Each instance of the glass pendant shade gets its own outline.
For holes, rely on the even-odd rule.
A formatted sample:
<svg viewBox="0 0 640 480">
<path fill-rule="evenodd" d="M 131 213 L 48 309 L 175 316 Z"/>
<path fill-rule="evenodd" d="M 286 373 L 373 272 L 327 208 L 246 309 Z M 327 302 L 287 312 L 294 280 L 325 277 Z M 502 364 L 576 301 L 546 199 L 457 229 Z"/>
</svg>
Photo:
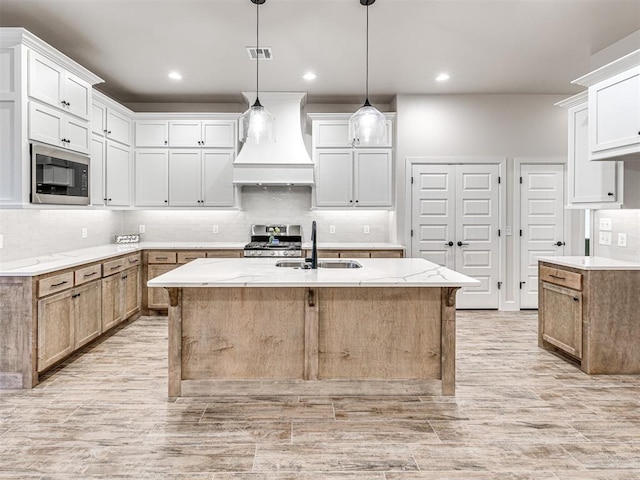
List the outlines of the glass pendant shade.
<svg viewBox="0 0 640 480">
<path fill-rule="evenodd" d="M 240 140 L 244 143 L 256 144 L 275 143 L 275 117 L 260 104 L 259 100 L 256 101 L 240 118 Z"/>
<path fill-rule="evenodd" d="M 384 144 L 386 140 L 387 132 L 387 128 L 386 117 L 377 109 L 371 105 L 367 99 L 362 107 L 361 107 L 350 117 L 349 124 L 349 132 L 353 146 L 374 146 Z"/>
</svg>

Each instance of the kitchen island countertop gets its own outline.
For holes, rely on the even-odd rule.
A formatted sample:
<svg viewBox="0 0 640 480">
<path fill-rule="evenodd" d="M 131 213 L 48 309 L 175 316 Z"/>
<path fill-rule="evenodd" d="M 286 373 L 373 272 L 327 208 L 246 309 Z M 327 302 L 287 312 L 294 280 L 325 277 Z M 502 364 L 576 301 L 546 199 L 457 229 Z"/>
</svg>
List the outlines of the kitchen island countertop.
<svg viewBox="0 0 640 480">
<path fill-rule="evenodd" d="M 146 284 L 150 287 L 284 287 L 300 286 L 341 287 L 451 287 L 474 286 L 480 283 L 476 280 L 422 259 L 413 258 L 395 259 L 356 259 L 363 268 L 319 268 L 315 270 L 274 266 L 278 260 L 272 258 L 230 259 L 217 259 L 210 258 L 195 260 L 176 269 L 154 278 Z M 344 262 L 344 260 L 323 260 L 329 262 Z M 286 259 L 283 261 L 297 261 L 294 259 Z"/>
<path fill-rule="evenodd" d="M 633 262 L 594 256 L 595 257 L 579 256 L 544 256 L 537 259 L 542 262 L 550 263 L 583 270 L 640 270 L 640 262 Z"/>
</svg>

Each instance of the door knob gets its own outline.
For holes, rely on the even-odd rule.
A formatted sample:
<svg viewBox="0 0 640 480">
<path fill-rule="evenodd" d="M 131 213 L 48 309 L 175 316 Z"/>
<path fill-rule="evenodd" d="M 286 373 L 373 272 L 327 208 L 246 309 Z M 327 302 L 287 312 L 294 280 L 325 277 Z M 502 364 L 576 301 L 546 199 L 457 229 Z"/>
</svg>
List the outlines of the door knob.
<svg viewBox="0 0 640 480">
<path fill-rule="evenodd" d="M 558 246 L 558 247 L 566 245 L 565 244 L 565 242 L 559 241 L 557 241 L 554 245 L 554 246 Z"/>
<path fill-rule="evenodd" d="M 458 240 L 457 245 L 460 246 L 469 245 L 469 243 L 466 243 L 459 241 Z"/>
<path fill-rule="evenodd" d="M 449 246 L 450 247 L 454 245 L 454 242 L 452 241 L 448 241 L 450 242 L 445 243 L 445 246 Z"/>
</svg>

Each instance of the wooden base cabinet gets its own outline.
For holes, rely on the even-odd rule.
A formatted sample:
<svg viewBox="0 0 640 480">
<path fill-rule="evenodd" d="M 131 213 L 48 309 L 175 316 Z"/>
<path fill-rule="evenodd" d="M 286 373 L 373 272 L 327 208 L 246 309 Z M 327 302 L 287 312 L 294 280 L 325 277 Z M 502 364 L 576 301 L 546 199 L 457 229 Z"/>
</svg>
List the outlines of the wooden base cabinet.
<svg viewBox="0 0 640 480">
<path fill-rule="evenodd" d="M 140 274 L 140 267 L 134 267 L 105 278 L 102 281 L 103 288 L 102 323 L 103 332 L 112 328 L 128 318 L 140 309 L 140 292 L 139 288 Z"/>
<path fill-rule="evenodd" d="M 71 289 L 39 300 L 37 305 L 38 319 L 38 372 L 43 371 L 98 336 L 102 333 L 101 312 L 102 289 L 100 281 L 95 281 L 77 288 Z"/>
<path fill-rule="evenodd" d="M 539 330 L 538 343 L 541 348 L 569 355 L 574 361 L 579 362 L 582 371 L 589 374 L 640 374 L 640 281 L 640 270 L 597 270 L 572 268 L 547 262 L 539 262 Z"/>
</svg>

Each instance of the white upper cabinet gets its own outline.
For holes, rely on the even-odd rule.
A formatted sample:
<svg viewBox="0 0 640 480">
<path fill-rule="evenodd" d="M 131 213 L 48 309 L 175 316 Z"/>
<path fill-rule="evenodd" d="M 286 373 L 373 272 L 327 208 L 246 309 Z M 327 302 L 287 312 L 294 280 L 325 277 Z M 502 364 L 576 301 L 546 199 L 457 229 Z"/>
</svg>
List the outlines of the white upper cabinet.
<svg viewBox="0 0 640 480">
<path fill-rule="evenodd" d="M 331 120 L 332 119 L 314 121 L 314 145 L 319 148 L 330 147 L 351 147 L 352 141 L 349 134 L 348 118 Z M 386 136 L 382 143 L 378 147 L 392 147 L 392 120 L 387 118 L 387 125 Z"/>
<path fill-rule="evenodd" d="M 569 133 L 568 152 L 568 188 L 567 195 L 568 207 L 581 208 L 612 208 L 619 207 L 621 202 L 623 166 L 621 162 L 594 162 L 589 160 L 589 112 L 585 97 L 584 102 L 568 109 L 568 129 Z"/>
<path fill-rule="evenodd" d="M 619 156 L 633 154 L 640 152 L 640 67 L 636 67 L 589 87 L 589 117 L 593 120 L 590 125 L 589 136 L 591 156 L 592 160 L 610 158 L 612 154 Z"/>
<path fill-rule="evenodd" d="M 168 146 L 169 131 L 169 122 L 165 120 L 137 120 L 135 123 L 135 147 L 149 147 L 153 148 L 166 147 Z"/>
<path fill-rule="evenodd" d="M 91 85 L 75 75 L 67 71 L 62 66 L 31 50 L 29 54 L 28 87 L 28 93 L 30 97 L 89 121 L 91 113 L 91 95 L 92 89 Z"/>
<path fill-rule="evenodd" d="M 97 206 L 101 206 L 105 204 L 105 178 L 104 176 L 105 170 L 106 140 L 102 137 L 94 134 L 92 135 L 91 146 L 90 183 L 90 189 L 91 205 Z"/>
<path fill-rule="evenodd" d="M 105 153 L 105 194 L 104 201 L 106 206 L 117 206 L 121 207 L 130 205 L 131 201 L 130 190 L 131 192 L 130 178 L 131 180 L 130 153 L 129 148 L 114 142 L 106 142 Z"/>
<path fill-rule="evenodd" d="M 149 207 L 168 206 L 168 150 L 164 149 L 145 149 L 136 151 L 135 156 L 135 205 L 139 206 Z"/>
<path fill-rule="evenodd" d="M 94 101 L 92 107 L 92 131 L 93 133 L 123 144 L 123 145 L 131 146 L 132 122 L 130 118 L 124 114 L 119 112 L 112 108 L 99 102 Z"/>
<path fill-rule="evenodd" d="M 227 120 L 173 120 L 169 122 L 169 147 L 190 147 L 235 148 L 235 122 Z"/>
<path fill-rule="evenodd" d="M 589 160 L 640 160 L 640 50 L 631 53 L 576 80 L 572 83 L 588 87 L 588 107 L 589 127 L 588 134 Z"/>
<path fill-rule="evenodd" d="M 202 205 L 214 207 L 231 207 L 235 205 L 235 188 L 233 184 L 233 162 L 235 154 L 231 151 L 223 150 L 203 150 L 202 155 Z"/>
<path fill-rule="evenodd" d="M 179 150 L 175 151 L 170 151 L 169 158 L 169 206 L 187 207 L 200 206 L 202 202 L 201 186 L 202 171 L 200 150 Z"/>
<path fill-rule="evenodd" d="M 29 138 L 34 140 L 53 145 L 76 151 L 81 153 L 88 154 L 90 150 L 90 143 L 91 135 L 89 122 L 67 114 L 59 110 L 34 102 L 30 102 L 29 107 Z"/>
<path fill-rule="evenodd" d="M 314 206 L 323 208 L 340 207 L 353 207 L 388 208 L 393 205 L 393 176 L 392 121 L 391 114 L 387 119 L 387 141 L 381 146 L 363 148 L 351 145 L 348 126 L 349 114 L 308 114 L 313 121 L 312 130 L 313 155 L 315 166 Z"/>
</svg>

